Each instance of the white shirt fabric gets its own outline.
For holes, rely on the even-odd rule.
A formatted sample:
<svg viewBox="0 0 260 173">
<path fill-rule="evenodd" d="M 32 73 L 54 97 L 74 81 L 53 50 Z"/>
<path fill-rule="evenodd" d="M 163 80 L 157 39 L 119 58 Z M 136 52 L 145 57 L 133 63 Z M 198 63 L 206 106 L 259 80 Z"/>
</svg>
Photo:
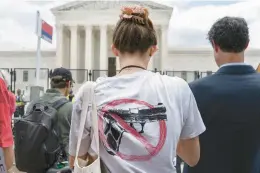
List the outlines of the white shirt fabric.
<svg viewBox="0 0 260 173">
<path fill-rule="evenodd" d="M 148 71 L 140 71 L 135 73 L 126 75 L 111 77 L 102 77 L 97 80 L 95 91 L 98 108 L 100 140 L 100 156 L 102 160 L 111 173 L 175 173 L 175 160 L 177 144 L 179 138 L 184 139 L 193 138 L 199 135 L 205 131 L 205 127 L 203 122 L 194 97 L 187 83 L 181 78 L 162 75 Z M 70 154 L 75 156 L 78 130 L 80 119 L 80 113 L 82 109 L 80 101 L 81 91 L 79 91 L 76 96 L 73 108 L 72 121 L 70 137 Z M 84 145 L 91 140 L 90 136 L 91 116 L 90 113 L 87 118 L 79 155 L 83 155 L 88 152 L 91 154 L 95 150 L 95 146 L 91 144 L 91 150 L 84 148 Z M 145 123 L 143 130 L 141 124 Z"/>
<path fill-rule="evenodd" d="M 243 62 L 238 62 L 236 63 L 227 63 L 220 66 L 220 68 L 227 66 L 232 66 L 243 65 L 241 66 L 246 65 L 250 65 Z"/>
</svg>

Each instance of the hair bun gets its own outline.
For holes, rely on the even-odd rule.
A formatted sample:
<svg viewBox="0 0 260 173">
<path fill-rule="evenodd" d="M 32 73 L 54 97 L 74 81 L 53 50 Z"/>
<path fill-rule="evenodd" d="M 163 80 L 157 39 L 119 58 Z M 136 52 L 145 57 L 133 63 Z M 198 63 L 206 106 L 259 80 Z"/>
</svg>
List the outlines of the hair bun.
<svg viewBox="0 0 260 173">
<path fill-rule="evenodd" d="M 148 9 L 141 6 L 135 6 L 131 7 L 123 7 L 121 8 L 122 14 L 120 16 L 121 19 L 124 20 L 130 20 L 134 22 L 135 23 L 139 24 L 144 25 L 146 24 L 148 20 L 148 16 L 149 14 Z"/>
</svg>

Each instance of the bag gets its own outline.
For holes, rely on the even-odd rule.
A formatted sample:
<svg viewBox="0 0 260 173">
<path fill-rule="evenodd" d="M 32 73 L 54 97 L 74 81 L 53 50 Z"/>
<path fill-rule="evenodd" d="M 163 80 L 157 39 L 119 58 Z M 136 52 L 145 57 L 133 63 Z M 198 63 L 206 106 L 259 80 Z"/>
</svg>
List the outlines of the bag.
<svg viewBox="0 0 260 173">
<path fill-rule="evenodd" d="M 98 118 L 96 106 L 94 88 L 95 85 L 94 82 L 87 82 L 83 85 L 82 108 L 81 117 L 79 130 L 79 134 L 77 143 L 77 147 L 75 160 L 74 167 L 74 173 L 101 173 L 100 163 L 99 150 L 99 144 L 98 123 Z M 98 154 L 97 158 L 94 162 L 89 165 L 86 165 L 87 162 L 80 159 L 78 157 L 81 141 L 84 129 L 86 120 L 86 117 L 88 113 L 89 108 L 93 109 L 92 110 L 92 126 L 93 133 L 92 140 L 94 139 L 96 143 L 97 147 L 97 154 Z M 89 147 L 91 146 L 87 146 L 85 147 Z"/>
<path fill-rule="evenodd" d="M 6 167 L 5 164 L 4 155 L 3 150 L 0 146 L 0 173 L 7 173 Z"/>
<path fill-rule="evenodd" d="M 260 173 L 260 164 L 259 166 L 260 158 L 260 150 L 259 148 L 254 159 L 252 173 Z"/>
<path fill-rule="evenodd" d="M 40 100 L 32 104 L 24 117 L 15 123 L 14 130 L 16 135 L 15 140 L 15 154 L 16 166 L 20 171 L 25 172 L 35 172 L 39 173 L 44 172 L 54 164 L 57 159 L 60 152 L 62 148 L 61 148 L 59 140 L 58 130 L 56 125 L 58 117 L 56 115 L 58 109 L 63 105 L 69 101 L 65 98 L 62 98 L 52 104 L 49 104 Z"/>
</svg>

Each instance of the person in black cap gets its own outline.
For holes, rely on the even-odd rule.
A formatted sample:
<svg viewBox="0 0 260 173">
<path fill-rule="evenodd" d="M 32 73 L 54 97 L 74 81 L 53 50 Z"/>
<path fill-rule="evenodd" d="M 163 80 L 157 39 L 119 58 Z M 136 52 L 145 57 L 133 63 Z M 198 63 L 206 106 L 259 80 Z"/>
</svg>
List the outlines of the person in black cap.
<svg viewBox="0 0 260 173">
<path fill-rule="evenodd" d="M 74 81 L 71 73 L 68 69 L 64 68 L 60 67 L 62 68 L 57 68 L 50 72 L 50 83 L 51 89 L 48 89 L 44 95 L 41 98 L 52 103 L 58 100 L 63 97 L 66 98 L 66 97 L 72 89 Z M 58 119 L 60 120 L 58 125 L 61 132 L 60 141 L 62 141 L 64 146 L 65 146 L 65 151 L 68 152 L 69 138 L 70 127 L 72 110 L 72 104 L 73 103 L 69 102 L 60 107 L 57 113 L 58 115 Z"/>
<path fill-rule="evenodd" d="M 49 75 L 50 79 L 50 83 L 51 89 L 47 89 L 46 93 L 42 94 L 44 95 L 40 97 L 41 102 L 47 103 L 50 105 L 54 105 L 55 103 L 63 101 L 64 102 L 57 110 L 56 116 L 57 118 L 57 124 L 56 122 L 54 126 L 58 126 L 54 128 L 58 130 L 59 134 L 58 132 L 59 144 L 61 149 L 59 152 L 59 156 L 57 161 L 55 165 L 47 172 L 59 172 L 56 170 L 60 170 L 60 167 L 66 166 L 64 165 L 60 165 L 60 163 L 64 163 L 63 162 L 68 160 L 68 156 L 69 136 L 71 123 L 72 107 L 72 102 L 69 102 L 66 97 L 69 93 L 70 92 L 74 82 L 71 72 L 67 69 L 63 68 L 57 68 L 52 71 L 51 71 Z M 28 112 L 33 108 L 29 105 L 26 112 Z"/>
<path fill-rule="evenodd" d="M 74 81 L 71 73 L 68 69 L 64 68 L 60 67 L 62 68 L 57 68 L 50 72 L 51 86 L 51 88 L 58 88 L 66 97 L 69 94 L 73 85 Z"/>
</svg>

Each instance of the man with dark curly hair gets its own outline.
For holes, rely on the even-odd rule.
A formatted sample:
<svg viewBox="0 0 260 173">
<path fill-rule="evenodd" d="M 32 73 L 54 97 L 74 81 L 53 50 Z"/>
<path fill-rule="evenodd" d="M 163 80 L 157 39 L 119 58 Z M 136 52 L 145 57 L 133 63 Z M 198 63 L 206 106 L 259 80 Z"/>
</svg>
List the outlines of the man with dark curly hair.
<svg viewBox="0 0 260 173">
<path fill-rule="evenodd" d="M 220 69 L 213 75 L 191 82 L 190 86 L 196 99 L 198 107 L 200 111 L 207 130 L 200 135 L 201 153 L 200 162 L 194 167 L 189 167 L 185 166 L 185 172 L 192 173 L 252 173 L 253 164 L 259 143 L 260 119 L 260 76 L 251 65 L 244 63 L 244 53 L 249 43 L 249 30 L 246 22 L 243 18 L 235 17 L 224 17 L 215 22 L 208 33 L 208 38 L 213 48 L 216 63 Z"/>
</svg>

